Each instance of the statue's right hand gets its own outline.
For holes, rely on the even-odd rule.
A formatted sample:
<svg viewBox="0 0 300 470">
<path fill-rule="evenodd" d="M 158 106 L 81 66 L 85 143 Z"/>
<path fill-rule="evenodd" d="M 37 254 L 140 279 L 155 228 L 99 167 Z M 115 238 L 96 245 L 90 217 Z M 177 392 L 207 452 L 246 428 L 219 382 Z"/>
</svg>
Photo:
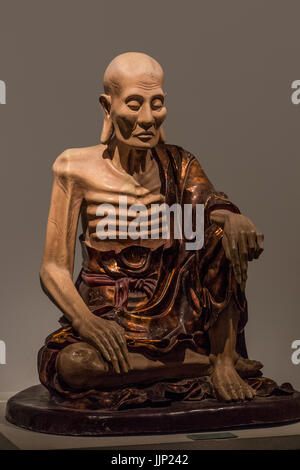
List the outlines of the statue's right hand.
<svg viewBox="0 0 300 470">
<path fill-rule="evenodd" d="M 126 373 L 132 368 L 130 361 L 123 328 L 114 321 L 100 318 L 94 315 L 89 315 L 74 325 L 73 326 L 79 334 L 81 338 L 94 347 L 101 353 L 104 359 L 111 363 L 114 369 L 118 373 Z"/>
</svg>

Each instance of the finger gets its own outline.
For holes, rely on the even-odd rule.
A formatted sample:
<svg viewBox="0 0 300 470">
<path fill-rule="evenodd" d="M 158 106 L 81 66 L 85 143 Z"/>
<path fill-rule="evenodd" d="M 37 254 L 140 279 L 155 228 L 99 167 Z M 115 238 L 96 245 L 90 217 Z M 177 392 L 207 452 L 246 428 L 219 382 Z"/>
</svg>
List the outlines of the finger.
<svg viewBox="0 0 300 470">
<path fill-rule="evenodd" d="M 234 273 L 238 283 L 241 284 L 242 282 L 241 271 L 240 260 L 238 254 L 238 250 L 235 239 L 233 237 L 231 240 L 230 246 L 230 250 L 231 262 L 233 267 Z"/>
<path fill-rule="evenodd" d="M 228 240 L 226 235 L 224 234 L 223 233 L 222 243 L 225 253 L 226 258 L 229 260 L 231 259 L 230 252 L 230 248 Z"/>
<path fill-rule="evenodd" d="M 103 356 L 107 361 L 111 363 L 112 361 L 112 359 L 109 353 L 104 345 L 100 339 L 96 338 L 92 338 L 91 341 L 98 351 L 100 351 Z"/>
<path fill-rule="evenodd" d="M 237 263 L 233 264 L 233 269 L 236 280 L 241 286 L 242 282 L 241 270 L 239 262 L 235 262 Z"/>
<path fill-rule="evenodd" d="M 111 332 L 111 334 L 109 336 L 110 342 L 113 349 L 117 357 L 120 367 L 121 371 L 127 373 L 129 369 L 128 370 L 128 366 L 123 356 L 123 353 L 117 341 L 114 336 L 113 332 Z"/>
<path fill-rule="evenodd" d="M 112 347 L 111 346 L 109 341 L 106 336 L 102 333 L 101 336 L 101 340 L 104 345 L 110 356 L 110 361 L 112 364 L 115 371 L 119 374 L 121 373 L 120 367 L 119 364 L 118 359 Z"/>
<path fill-rule="evenodd" d="M 238 248 L 239 246 L 239 254 L 241 270 L 242 283 L 243 291 L 247 278 L 248 256 L 248 254 L 247 237 L 246 232 L 242 231 L 241 230 L 239 241 Z"/>
<path fill-rule="evenodd" d="M 128 365 L 129 369 L 133 369 L 133 367 L 131 363 L 127 346 L 126 341 L 123 330 L 122 328 L 122 331 L 118 328 L 115 328 L 114 331 L 115 336 L 120 346 L 123 353 L 125 359 Z"/>
<path fill-rule="evenodd" d="M 264 235 L 260 233 L 259 232 L 256 236 L 256 251 L 254 257 L 256 259 L 258 258 L 264 249 L 263 243 L 264 241 Z"/>
<path fill-rule="evenodd" d="M 247 238 L 248 244 L 248 260 L 251 261 L 253 260 L 255 252 L 256 246 L 256 234 L 255 230 L 251 230 L 248 234 Z"/>
</svg>

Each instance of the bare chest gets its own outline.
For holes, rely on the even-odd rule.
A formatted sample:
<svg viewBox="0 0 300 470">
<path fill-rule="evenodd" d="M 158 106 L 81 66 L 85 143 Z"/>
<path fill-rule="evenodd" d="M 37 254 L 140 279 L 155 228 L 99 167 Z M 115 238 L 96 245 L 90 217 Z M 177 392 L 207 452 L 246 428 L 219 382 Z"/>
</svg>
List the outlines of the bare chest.
<svg viewBox="0 0 300 470">
<path fill-rule="evenodd" d="M 147 173 L 143 173 L 140 175 L 131 175 L 109 168 L 104 168 L 90 175 L 85 186 L 85 198 L 87 209 L 87 214 L 91 216 L 97 212 L 97 207 L 101 204 L 111 204 L 117 208 L 125 196 L 129 205 L 141 204 L 147 206 L 154 203 L 164 202 L 164 197 L 161 191 L 161 183 L 158 168 L 154 167 Z"/>
<path fill-rule="evenodd" d="M 153 165 L 148 171 L 137 175 L 130 175 L 119 171 L 109 166 L 104 166 L 103 171 L 89 175 L 89 183 L 86 187 L 85 198 L 86 238 L 89 244 L 100 249 L 121 248 L 125 246 L 136 244 L 149 247 L 159 246 L 162 242 L 161 232 L 162 214 L 159 210 L 159 206 L 165 202 L 165 198 L 161 191 L 161 182 L 158 167 Z"/>
</svg>

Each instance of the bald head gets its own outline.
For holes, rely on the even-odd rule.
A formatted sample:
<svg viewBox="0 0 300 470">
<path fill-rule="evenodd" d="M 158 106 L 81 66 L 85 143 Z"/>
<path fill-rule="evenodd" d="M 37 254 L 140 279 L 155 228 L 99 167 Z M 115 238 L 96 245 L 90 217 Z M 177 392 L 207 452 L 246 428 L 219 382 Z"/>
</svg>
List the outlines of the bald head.
<svg viewBox="0 0 300 470">
<path fill-rule="evenodd" d="M 101 138 L 102 144 L 107 144 L 115 136 L 117 142 L 121 142 L 132 148 L 149 149 L 155 146 L 160 141 L 164 141 L 165 137 L 162 128 L 162 123 L 166 117 L 165 94 L 163 90 L 163 71 L 158 62 L 146 54 L 134 52 L 130 52 L 116 56 L 108 66 L 104 75 L 104 85 L 105 93 L 101 95 L 99 99 L 105 114 Z"/>
<path fill-rule="evenodd" d="M 103 83 L 105 92 L 109 95 L 119 94 L 123 85 L 127 82 L 135 78 L 135 79 L 147 82 L 149 79 L 162 85 L 164 76 L 162 68 L 158 62 L 147 54 L 136 52 L 127 52 L 119 55 L 112 60 L 108 66 L 104 74 L 104 79 Z"/>
</svg>

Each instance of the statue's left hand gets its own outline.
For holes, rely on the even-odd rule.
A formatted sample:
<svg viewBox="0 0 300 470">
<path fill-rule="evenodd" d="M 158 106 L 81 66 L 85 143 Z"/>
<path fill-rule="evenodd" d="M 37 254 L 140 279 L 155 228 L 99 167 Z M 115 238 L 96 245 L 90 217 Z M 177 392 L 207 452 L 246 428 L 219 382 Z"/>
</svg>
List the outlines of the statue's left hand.
<svg viewBox="0 0 300 470">
<path fill-rule="evenodd" d="M 223 230 L 223 235 L 222 242 L 226 257 L 231 263 L 237 281 L 240 285 L 242 290 L 244 290 L 247 278 L 247 272 L 248 262 L 259 257 L 263 250 L 263 245 L 264 235 L 258 231 L 250 219 L 242 215 L 223 210 L 217 210 L 211 213 L 211 220 L 218 223 L 221 223 Z"/>
</svg>

